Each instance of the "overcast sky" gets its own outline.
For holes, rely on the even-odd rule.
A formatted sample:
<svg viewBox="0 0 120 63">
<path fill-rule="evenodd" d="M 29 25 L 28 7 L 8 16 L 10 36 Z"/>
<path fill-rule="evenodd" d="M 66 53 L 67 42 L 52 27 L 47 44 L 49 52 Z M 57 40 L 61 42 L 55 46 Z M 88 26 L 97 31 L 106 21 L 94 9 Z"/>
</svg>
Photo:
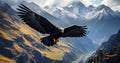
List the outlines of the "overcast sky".
<svg viewBox="0 0 120 63">
<path fill-rule="evenodd" d="M 13 1 L 11 4 L 18 3 L 22 1 L 25 1 L 34 2 L 41 6 L 42 7 L 43 6 L 50 5 L 48 6 L 53 5 L 63 6 L 73 1 L 75 1 L 75 0 L 2 0 L 5 1 Z M 98 6 L 102 4 L 106 5 L 110 7 L 115 10 L 119 10 L 120 12 L 120 0 L 76 0 L 78 1 L 80 1 L 87 6 L 89 5 L 93 5 Z M 15 3 L 13 3 L 13 2 L 14 2 Z"/>
</svg>

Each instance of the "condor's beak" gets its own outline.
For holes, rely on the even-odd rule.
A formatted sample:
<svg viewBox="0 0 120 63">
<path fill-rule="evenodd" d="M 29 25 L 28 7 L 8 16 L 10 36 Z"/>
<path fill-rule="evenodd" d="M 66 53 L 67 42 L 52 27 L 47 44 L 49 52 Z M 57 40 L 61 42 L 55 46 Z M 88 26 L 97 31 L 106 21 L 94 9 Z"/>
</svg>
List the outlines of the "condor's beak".
<svg viewBox="0 0 120 63">
<path fill-rule="evenodd" d="M 53 38 L 53 41 L 56 43 L 60 40 Z"/>
</svg>

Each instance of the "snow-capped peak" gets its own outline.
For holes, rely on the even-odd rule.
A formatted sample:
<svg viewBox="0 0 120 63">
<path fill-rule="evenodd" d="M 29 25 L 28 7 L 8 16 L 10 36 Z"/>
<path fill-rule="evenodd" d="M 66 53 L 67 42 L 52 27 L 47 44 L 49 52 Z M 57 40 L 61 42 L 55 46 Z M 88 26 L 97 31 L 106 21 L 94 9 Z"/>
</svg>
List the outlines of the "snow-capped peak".
<svg viewBox="0 0 120 63">
<path fill-rule="evenodd" d="M 120 14 L 114 11 L 109 7 L 104 5 L 101 5 L 97 7 L 89 7 L 87 8 L 90 9 L 92 8 L 92 10 L 87 12 L 84 13 L 86 13 L 84 17 L 89 20 L 92 19 L 99 18 L 99 19 L 103 16 L 118 16 Z"/>
<path fill-rule="evenodd" d="M 70 3 L 66 6 L 70 7 L 69 6 L 80 8 L 86 7 L 85 6 L 85 5 L 79 1 L 74 1 Z"/>
<path fill-rule="evenodd" d="M 101 5 L 97 7 L 96 7 L 92 5 L 91 5 L 87 7 L 82 3 L 79 1 L 74 1 L 70 3 L 66 6 L 62 7 L 48 7 L 50 6 L 46 7 L 46 8 L 49 13 L 53 15 L 62 19 L 68 17 L 75 19 L 79 19 L 86 20 L 96 19 L 99 18 L 99 19 L 105 16 L 115 16 L 119 14 L 119 13 L 114 11 L 109 7 L 105 5 Z"/>
<path fill-rule="evenodd" d="M 93 11 L 86 14 L 85 18 L 89 20 L 92 19 L 99 17 L 103 17 L 101 16 L 106 15 L 108 14 L 106 13 L 105 9 L 100 10 L 98 12 L 94 11 Z"/>
</svg>

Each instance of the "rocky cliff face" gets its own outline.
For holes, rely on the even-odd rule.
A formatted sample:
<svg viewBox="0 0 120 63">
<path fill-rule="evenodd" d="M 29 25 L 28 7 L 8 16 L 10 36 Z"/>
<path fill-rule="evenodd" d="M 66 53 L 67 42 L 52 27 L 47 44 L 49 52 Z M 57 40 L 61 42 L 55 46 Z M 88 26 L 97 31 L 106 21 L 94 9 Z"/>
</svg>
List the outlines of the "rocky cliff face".
<svg viewBox="0 0 120 63">
<path fill-rule="evenodd" d="M 91 56 L 86 63 L 93 63 L 91 62 L 98 63 L 120 63 L 120 31 L 116 34 L 112 35 L 108 41 L 103 43 L 102 44 L 96 52 L 96 53 Z"/>
<path fill-rule="evenodd" d="M 58 41 L 58 44 L 54 46 L 48 47 L 44 45 L 40 42 L 40 38 L 44 37 L 45 36 L 41 34 L 34 30 L 28 26 L 18 17 L 16 12 L 8 5 L 4 3 L 0 4 L 0 63 L 8 62 L 17 63 L 55 63 L 70 63 L 77 58 L 78 55 L 80 55 L 88 53 L 89 51 L 93 51 L 94 49 L 89 47 L 94 47 L 94 45 L 83 46 L 86 44 L 84 43 L 89 43 L 93 44 L 91 40 L 87 38 L 79 39 L 76 41 L 74 41 L 74 40 L 70 42 L 68 38 L 68 40 L 65 40 L 61 39 L 59 43 Z M 80 41 L 81 40 L 83 41 Z M 77 45 L 74 45 L 75 44 Z"/>
</svg>

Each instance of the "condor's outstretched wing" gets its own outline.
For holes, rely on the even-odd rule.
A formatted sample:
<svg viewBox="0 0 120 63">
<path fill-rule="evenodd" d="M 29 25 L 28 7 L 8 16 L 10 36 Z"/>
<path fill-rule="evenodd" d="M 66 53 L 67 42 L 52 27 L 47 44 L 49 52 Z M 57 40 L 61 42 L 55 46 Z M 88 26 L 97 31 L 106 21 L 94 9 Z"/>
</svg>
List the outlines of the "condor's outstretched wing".
<svg viewBox="0 0 120 63">
<path fill-rule="evenodd" d="M 85 28 L 86 29 L 87 29 L 86 26 L 77 26 L 75 25 L 64 29 L 63 36 L 64 37 L 81 37 L 85 36 L 86 32 Z"/>
<path fill-rule="evenodd" d="M 57 29 L 57 27 L 56 27 L 45 18 L 37 14 L 24 5 L 22 4 L 18 6 L 20 7 L 18 8 L 19 12 L 18 12 L 20 17 L 21 17 L 23 21 L 24 19 L 24 22 L 30 26 L 32 28 L 40 32 L 41 33 L 45 34 L 46 32 L 48 34 Z"/>
</svg>

